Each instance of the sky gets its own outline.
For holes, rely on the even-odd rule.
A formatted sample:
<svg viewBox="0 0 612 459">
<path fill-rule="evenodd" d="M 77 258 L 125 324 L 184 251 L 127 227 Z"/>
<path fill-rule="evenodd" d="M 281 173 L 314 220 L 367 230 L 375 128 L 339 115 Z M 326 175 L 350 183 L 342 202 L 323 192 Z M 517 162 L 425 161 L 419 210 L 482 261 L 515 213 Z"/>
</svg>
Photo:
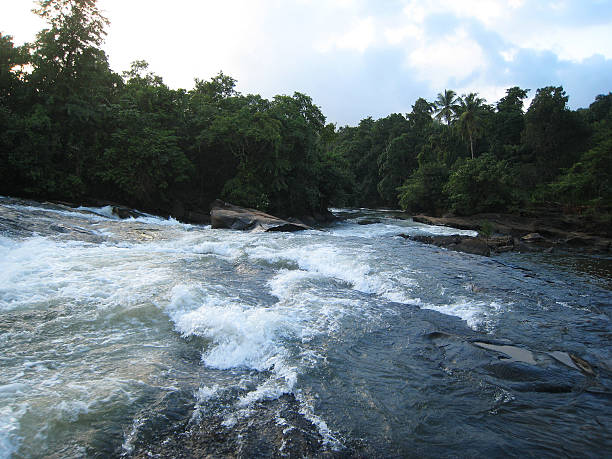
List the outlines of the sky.
<svg viewBox="0 0 612 459">
<path fill-rule="evenodd" d="M 236 79 L 239 92 L 260 94 L 266 98 L 298 91 L 309 95 L 330 121 L 340 125 L 355 125 L 365 117 L 381 118 L 391 113 L 408 113 L 418 97 L 432 101 L 445 89 L 453 89 L 459 94 L 476 92 L 490 103 L 496 103 L 512 85 L 530 89 L 530 97 L 539 87 L 562 85 L 568 94 L 570 108 L 588 107 L 596 95 L 612 91 L 612 0 L 215 0 L 98 0 L 98 4 L 110 22 L 104 47 L 112 69 L 119 72 L 129 69 L 131 61 L 144 59 L 169 87 L 191 89 L 195 78 L 207 80 L 222 71 Z M 17 44 L 32 40 L 45 24 L 30 11 L 36 4 L 31 0 L 0 0 L 0 32 L 13 36 Z"/>
</svg>

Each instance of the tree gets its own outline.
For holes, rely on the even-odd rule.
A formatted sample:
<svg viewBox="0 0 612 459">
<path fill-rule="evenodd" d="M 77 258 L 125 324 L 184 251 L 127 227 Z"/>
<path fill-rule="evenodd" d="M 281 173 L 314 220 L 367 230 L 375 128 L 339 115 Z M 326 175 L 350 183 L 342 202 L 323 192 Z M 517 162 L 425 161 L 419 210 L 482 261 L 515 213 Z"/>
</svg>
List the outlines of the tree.
<svg viewBox="0 0 612 459">
<path fill-rule="evenodd" d="M 520 151 L 521 135 L 525 126 L 525 116 L 523 110 L 523 101 L 525 100 L 530 89 L 522 89 L 516 86 L 506 89 L 506 96 L 500 99 L 496 106 L 497 110 L 494 116 L 490 129 L 492 140 L 492 150 L 499 158 L 511 158 L 517 160 L 516 155 Z"/>
<path fill-rule="evenodd" d="M 422 98 L 418 98 L 412 107 L 411 113 L 407 114 L 407 118 L 410 124 L 411 129 L 420 133 L 424 133 L 430 126 L 432 121 L 432 115 L 435 110 L 435 105 Z"/>
<path fill-rule="evenodd" d="M 537 165 L 542 180 L 550 180 L 558 173 L 560 169 L 569 167 L 578 159 L 580 152 L 584 151 L 588 134 L 588 130 L 582 118 L 575 112 L 570 111 L 567 106 L 568 98 L 562 86 L 556 87 L 551 86 L 538 89 L 525 117 L 525 127 L 523 138 L 526 147 L 531 151 L 534 161 Z"/>
<path fill-rule="evenodd" d="M 406 211 L 415 213 L 423 211 L 437 213 L 446 207 L 445 197 L 442 191 L 444 185 L 448 178 L 448 169 L 443 163 L 436 162 L 421 164 L 417 170 L 410 176 L 398 190 L 398 198 L 400 206 Z"/>
<path fill-rule="evenodd" d="M 53 140 L 43 150 L 46 163 L 43 175 L 36 181 L 49 191 L 48 197 L 76 199 L 88 194 L 88 189 L 95 178 L 91 176 L 92 165 L 101 155 L 108 136 L 107 126 L 109 107 L 116 99 L 121 82 L 120 77 L 111 71 L 104 51 L 100 48 L 105 35 L 104 27 L 109 23 L 97 8 L 95 0 L 40 0 L 35 13 L 47 21 L 47 27 L 40 32 L 32 46 L 31 59 L 32 71 L 24 77 L 31 92 L 30 107 L 36 107 L 36 120 L 49 118 L 48 138 Z"/>
<path fill-rule="evenodd" d="M 600 122 L 604 120 L 612 121 L 612 92 L 610 92 L 606 95 L 602 94 L 596 96 L 595 101 L 590 104 L 588 112 L 588 118 L 590 122 Z"/>
<path fill-rule="evenodd" d="M 612 137 L 608 137 L 592 149 L 584 153 L 576 163 L 557 178 L 554 182 L 550 184 L 549 188 L 556 200 L 574 205 L 587 204 L 606 207 L 608 211 L 612 211 Z"/>
<path fill-rule="evenodd" d="M 26 106 L 27 90 L 23 81 L 23 67 L 28 61 L 27 51 L 22 47 L 15 47 L 11 36 L 0 34 L 0 193 L 5 194 L 15 188 L 20 181 L 20 174 L 28 172 L 24 159 L 14 153 L 23 136 L 17 128 L 21 120 L 21 114 Z"/>
<path fill-rule="evenodd" d="M 512 175 L 508 163 L 504 161 L 499 161 L 488 152 L 475 159 L 464 161 L 450 174 L 449 179 L 444 188 L 444 192 L 448 197 L 452 210 L 462 215 L 468 215 L 481 212 L 505 210 L 513 201 L 512 192 Z"/>
<path fill-rule="evenodd" d="M 395 137 L 389 142 L 384 150 L 378 157 L 379 176 L 378 191 L 386 205 L 397 206 L 397 190 L 418 166 L 418 155 L 431 130 L 433 105 L 420 97 L 412 107 L 412 112 L 406 115 L 408 120 L 407 126 L 401 127 L 407 131 Z"/>
<path fill-rule="evenodd" d="M 454 90 L 445 89 L 443 93 L 438 93 L 436 101 L 434 103 L 438 110 L 435 116 L 439 120 L 444 119 L 449 127 L 454 118 L 459 105 L 457 104 L 459 100 Z"/>
<path fill-rule="evenodd" d="M 131 77 L 127 81 L 119 101 L 108 108 L 110 112 L 108 126 L 110 137 L 105 143 L 103 152 L 97 159 L 94 170 L 98 181 L 104 186 L 112 185 L 111 192 L 106 192 L 109 197 L 131 205 L 155 211 L 168 207 L 176 193 L 175 188 L 188 181 L 193 172 L 193 166 L 180 147 L 178 132 L 179 108 L 182 91 L 174 91 L 167 87 L 159 76 L 152 74 L 143 74 L 147 67 L 146 61 L 138 61 L 133 64 L 130 72 L 125 73 Z"/>
<path fill-rule="evenodd" d="M 485 109 L 484 104 L 485 100 L 481 98 L 480 99 L 476 93 L 470 93 L 459 98 L 459 105 L 456 112 L 459 116 L 459 127 L 463 136 L 468 138 L 472 160 L 474 157 L 474 149 L 473 142 L 475 137 L 481 134 L 482 130 L 482 116 Z"/>
<path fill-rule="evenodd" d="M 11 102 L 15 102 L 17 98 L 15 92 L 19 87 L 23 85 L 23 77 L 24 75 L 23 68 L 28 62 L 29 58 L 27 51 L 24 47 L 15 47 L 12 36 L 0 33 L 0 106 L 6 106 Z"/>
<path fill-rule="evenodd" d="M 84 78 L 84 73 L 89 73 L 93 70 L 107 70 L 108 65 L 106 56 L 100 48 L 106 34 L 105 27 L 110 23 L 101 13 L 96 4 L 97 0 L 38 0 L 39 8 L 33 11 L 48 22 L 48 27 L 39 32 L 34 47 L 34 70 L 32 75 L 33 81 L 47 89 L 53 89 L 63 95 L 74 93 L 91 82 Z"/>
</svg>

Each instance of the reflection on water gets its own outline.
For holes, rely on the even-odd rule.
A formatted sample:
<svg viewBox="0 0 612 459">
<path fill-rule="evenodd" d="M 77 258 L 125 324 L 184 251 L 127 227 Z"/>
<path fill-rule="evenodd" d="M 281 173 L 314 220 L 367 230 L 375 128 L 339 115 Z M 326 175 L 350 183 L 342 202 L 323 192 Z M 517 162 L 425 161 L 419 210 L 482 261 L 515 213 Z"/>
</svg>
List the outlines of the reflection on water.
<svg viewBox="0 0 612 459">
<path fill-rule="evenodd" d="M 592 282 L 608 289 L 612 291 L 612 257 L 604 255 L 591 255 L 587 256 L 573 253 L 567 253 L 554 256 L 546 257 L 542 257 L 542 261 L 555 266 L 569 273 L 575 273 L 584 275 L 584 279 L 588 282 Z"/>
</svg>

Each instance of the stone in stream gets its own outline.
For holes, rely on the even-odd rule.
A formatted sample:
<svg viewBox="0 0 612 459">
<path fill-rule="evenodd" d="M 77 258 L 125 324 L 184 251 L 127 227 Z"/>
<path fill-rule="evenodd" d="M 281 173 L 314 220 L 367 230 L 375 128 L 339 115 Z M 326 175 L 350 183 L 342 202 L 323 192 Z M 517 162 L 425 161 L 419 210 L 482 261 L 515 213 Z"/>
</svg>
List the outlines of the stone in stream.
<svg viewBox="0 0 612 459">
<path fill-rule="evenodd" d="M 501 353 L 507 356 L 511 361 L 526 363 L 531 365 L 535 365 L 538 363 L 535 360 L 532 352 L 526 349 L 510 345 L 496 345 L 483 342 L 475 341 L 471 344 L 484 349 L 491 350 Z"/>
<path fill-rule="evenodd" d="M 244 208 L 227 203 L 220 200 L 215 200 L 211 205 L 211 225 L 213 229 L 221 228 L 267 232 L 276 231 L 292 232 L 297 231 L 312 229 L 312 228 L 304 224 L 281 219 L 254 209 Z"/>
<path fill-rule="evenodd" d="M 594 370 L 593 369 L 589 363 L 583 359 L 575 355 L 571 354 L 569 354 L 570 357 L 576 366 L 578 366 L 580 370 L 589 375 L 594 376 L 595 374 Z"/>
<path fill-rule="evenodd" d="M 366 225 L 377 224 L 381 223 L 381 220 L 379 219 L 362 219 L 357 221 L 357 224 L 362 225 Z"/>
<path fill-rule="evenodd" d="M 114 205 L 112 208 L 112 214 L 116 216 L 121 219 L 136 218 L 144 216 L 145 215 L 133 209 L 127 207 Z"/>
<path fill-rule="evenodd" d="M 433 245 L 455 251 L 479 255 L 486 256 L 490 256 L 490 247 L 484 239 L 477 237 L 455 235 L 451 236 L 424 236 L 420 235 L 412 236 L 400 234 L 401 237 L 423 243 Z"/>
</svg>

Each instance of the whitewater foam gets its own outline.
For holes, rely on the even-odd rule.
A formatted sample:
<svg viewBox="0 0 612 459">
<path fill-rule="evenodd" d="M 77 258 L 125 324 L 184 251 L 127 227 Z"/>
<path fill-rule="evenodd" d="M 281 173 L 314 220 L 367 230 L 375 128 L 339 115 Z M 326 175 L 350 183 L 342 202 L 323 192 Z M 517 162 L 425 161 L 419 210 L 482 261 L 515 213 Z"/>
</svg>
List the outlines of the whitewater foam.
<svg viewBox="0 0 612 459">
<path fill-rule="evenodd" d="M 479 330 L 482 328 L 490 328 L 497 315 L 502 311 L 506 311 L 508 307 L 496 302 L 475 301 L 464 297 L 456 297 L 454 303 L 442 304 L 421 304 L 420 307 L 424 309 L 429 309 L 437 311 L 447 315 L 458 317 L 466 322 L 469 327 L 475 330 Z"/>
<path fill-rule="evenodd" d="M 5 407 L 0 407 L 0 459 L 7 459 L 11 458 L 13 454 L 17 452 L 23 439 L 16 434 L 19 428 L 19 420 L 25 412 L 25 408 L 22 407 L 15 411 L 9 406 Z"/>
</svg>

